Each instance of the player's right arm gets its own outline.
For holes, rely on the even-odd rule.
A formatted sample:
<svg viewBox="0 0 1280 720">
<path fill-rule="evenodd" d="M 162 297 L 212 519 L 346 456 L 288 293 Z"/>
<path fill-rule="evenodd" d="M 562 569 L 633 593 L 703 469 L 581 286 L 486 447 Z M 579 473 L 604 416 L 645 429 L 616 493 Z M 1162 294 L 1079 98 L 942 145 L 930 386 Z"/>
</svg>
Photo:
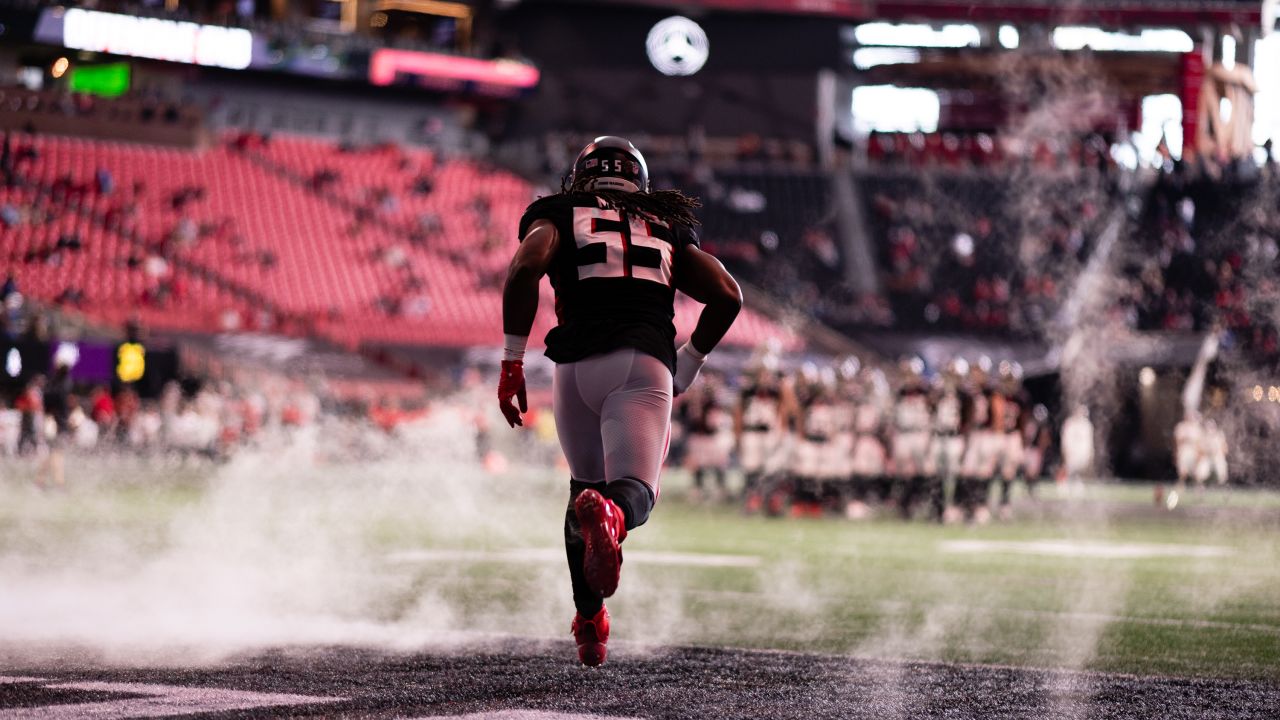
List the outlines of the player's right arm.
<svg viewBox="0 0 1280 720">
<path fill-rule="evenodd" d="M 502 361 L 498 395 L 500 409 L 510 426 L 522 425 L 521 413 L 528 412 L 522 362 L 527 341 L 537 312 L 541 279 L 550 269 L 558 244 L 558 235 L 554 225 L 548 220 L 537 220 L 530 227 L 523 238 L 509 266 L 503 292 L 504 357 Z"/>
<path fill-rule="evenodd" d="M 527 337 L 531 330 L 537 311 L 539 299 L 539 286 L 541 279 L 549 270 L 558 245 L 558 234 L 554 225 L 549 220 L 539 219 L 532 224 L 522 240 L 509 266 L 503 292 L 503 325 L 505 334 Z"/>
</svg>

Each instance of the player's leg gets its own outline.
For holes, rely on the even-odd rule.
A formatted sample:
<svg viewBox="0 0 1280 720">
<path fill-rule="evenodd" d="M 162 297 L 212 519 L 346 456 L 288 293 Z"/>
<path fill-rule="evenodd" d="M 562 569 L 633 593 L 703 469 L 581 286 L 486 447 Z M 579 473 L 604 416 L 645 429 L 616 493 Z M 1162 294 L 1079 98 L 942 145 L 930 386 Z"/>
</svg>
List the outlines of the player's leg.
<svg viewBox="0 0 1280 720">
<path fill-rule="evenodd" d="M 760 505 L 760 486 L 763 473 L 764 459 L 764 433 L 747 430 L 742 433 L 739 443 L 739 463 L 744 476 L 743 499 L 745 511 L 749 513 L 757 511 Z"/>
<path fill-rule="evenodd" d="M 621 543 L 629 531 L 647 520 L 659 492 L 659 472 L 668 447 L 673 378 L 664 363 L 648 355 L 627 348 L 593 358 L 584 363 L 578 374 L 579 388 L 588 402 L 601 397 L 599 432 L 603 445 L 605 485 L 582 492 L 575 501 L 575 510 L 585 545 L 584 570 L 588 584 L 604 598 L 616 592 L 622 563 Z"/>
<path fill-rule="evenodd" d="M 1181 493 L 1185 492 L 1186 488 L 1187 480 L 1191 477 L 1195 462 L 1194 454 L 1185 447 L 1181 447 L 1176 452 L 1176 465 L 1177 477 L 1176 490 Z"/>
<path fill-rule="evenodd" d="M 695 458 L 692 475 L 693 485 L 690 494 L 689 500 L 696 503 L 703 499 L 705 491 L 705 478 L 707 471 L 707 467 Z M 695 444 L 690 449 L 691 454 L 701 450 Z"/>
<path fill-rule="evenodd" d="M 587 581 L 585 572 L 586 546 L 575 510 L 575 502 L 583 491 L 604 488 L 605 467 L 598 409 L 587 403 L 578 386 L 577 363 L 557 365 L 553 378 L 553 408 L 559 439 L 571 472 L 570 495 L 564 525 L 565 544 L 576 614 L 572 628 L 578 647 L 580 661 L 593 667 L 605 661 L 608 635 L 608 615 L 601 596 Z"/>
<path fill-rule="evenodd" d="M 672 397 L 672 376 L 666 365 L 652 356 L 629 349 L 612 355 L 619 355 L 617 368 L 626 368 L 621 375 L 623 381 L 604 398 L 601 413 L 601 427 L 607 484 L 603 494 L 618 504 L 625 514 L 626 528 L 630 530 L 645 523 L 660 492 L 660 471 L 668 446 Z"/>
<path fill-rule="evenodd" d="M 943 522 L 957 522 L 962 516 L 958 501 L 961 465 L 965 454 L 965 441 L 964 437 L 957 435 L 948 438 L 944 446 L 946 467 L 943 477 Z"/>
<path fill-rule="evenodd" d="M 1015 465 L 1018 459 L 1014 444 L 1015 439 L 1011 433 L 1003 433 L 998 436 L 998 454 L 997 471 L 999 482 L 998 512 L 1000 520 L 1008 520 L 1011 516 L 1011 505 L 1013 484 L 1016 478 L 1016 469 Z"/>
</svg>

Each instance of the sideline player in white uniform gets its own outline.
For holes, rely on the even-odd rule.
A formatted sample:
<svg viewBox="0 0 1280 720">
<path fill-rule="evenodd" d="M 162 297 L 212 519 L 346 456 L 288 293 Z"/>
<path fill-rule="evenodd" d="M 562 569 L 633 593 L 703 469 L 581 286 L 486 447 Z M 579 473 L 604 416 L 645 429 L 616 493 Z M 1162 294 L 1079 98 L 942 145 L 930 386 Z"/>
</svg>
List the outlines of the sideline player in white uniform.
<svg viewBox="0 0 1280 720">
<path fill-rule="evenodd" d="M 996 468 L 1000 483 L 999 512 L 1000 519 L 1007 520 L 1011 518 L 1011 497 L 1013 484 L 1023 469 L 1024 455 L 1024 445 L 1022 431 L 1026 402 L 1021 384 L 1021 369 L 1015 363 L 1001 362 L 1000 367 L 1000 383 L 996 390 L 997 405 L 995 409 L 993 426 L 997 459 Z"/>
<path fill-rule="evenodd" d="M 588 145 L 579 154 L 563 191 L 531 203 L 519 224 L 520 245 L 510 265 L 503 293 L 504 357 L 498 389 L 499 407 L 511 426 L 522 425 L 527 406 L 522 359 L 537 310 L 541 277 L 548 275 L 555 292 L 557 324 L 546 336 L 546 356 L 556 363 L 553 379 L 553 408 L 558 436 L 572 475 L 565 529 L 566 549 L 577 614 L 572 625 L 581 663 L 592 666 L 605 662 L 610 619 L 602 601 L 617 589 L 622 561 L 620 545 L 629 531 L 645 523 L 659 494 L 659 474 L 669 439 L 673 395 L 690 388 L 707 357 L 731 326 L 742 305 L 740 287 L 716 259 L 698 248 L 694 200 L 676 191 L 651 191 L 644 156 L 626 139 L 604 135 Z M 690 340 L 675 349 L 674 298 L 677 289 L 705 305 Z"/>
<path fill-rule="evenodd" d="M 883 500 L 888 494 L 888 487 L 884 487 L 886 479 L 887 453 L 883 437 L 884 411 L 884 396 L 887 392 L 886 385 L 879 370 L 863 371 L 858 381 L 853 385 L 855 406 L 854 425 L 855 438 L 852 462 L 852 478 L 851 501 L 846 511 L 851 519 L 860 519 L 869 515 L 869 503 L 876 500 Z"/>
<path fill-rule="evenodd" d="M 694 485 L 691 491 L 691 498 L 695 503 L 707 498 L 720 503 L 728 497 L 726 478 L 729 461 L 730 443 L 727 433 L 728 417 L 720 402 L 720 388 L 717 376 L 711 375 L 704 378 L 702 383 L 695 385 L 682 399 L 680 410 L 686 435 L 685 465 L 692 475 Z M 714 494 L 707 494 L 706 475 L 713 475 L 715 482 Z"/>
<path fill-rule="evenodd" d="M 823 504 L 828 503 L 835 497 L 834 483 L 839 476 L 840 466 L 832 464 L 833 452 L 837 445 L 840 427 L 839 408 L 837 403 L 835 371 L 831 368 L 819 370 L 817 381 L 811 385 L 801 409 L 798 456 L 796 471 L 796 498 L 802 502 L 797 509 L 803 514 L 817 515 L 821 513 Z"/>
<path fill-rule="evenodd" d="M 1185 491 L 1187 481 L 1195 476 L 1201 455 L 1201 436 L 1203 432 L 1198 412 L 1194 410 L 1189 410 L 1184 413 L 1183 419 L 1175 426 L 1174 433 L 1175 455 L 1175 463 L 1177 475 L 1177 489 L 1180 493 Z"/>
<path fill-rule="evenodd" d="M 1212 478 L 1218 485 L 1225 485 L 1228 479 L 1227 462 L 1228 444 L 1224 433 L 1214 420 L 1210 419 L 1204 423 L 1204 428 L 1200 438 L 1200 454 L 1195 475 L 1197 490 L 1202 492 L 1205 484 Z"/>
<path fill-rule="evenodd" d="M 949 363 L 938 381 L 933 400 L 933 422 L 927 471 L 933 476 L 932 497 L 934 519 L 943 520 L 947 515 L 946 509 L 954 496 L 956 478 L 959 472 L 965 449 L 963 430 L 964 397 L 959 386 L 968 370 L 967 362 L 962 359 L 956 359 Z"/>
<path fill-rule="evenodd" d="M 744 500 L 746 512 L 755 512 L 761 509 L 766 476 L 778 470 L 776 463 L 782 436 L 783 416 L 782 392 L 777 374 L 766 364 L 762 364 L 747 381 L 740 393 L 734 416 L 734 430 L 739 464 L 744 474 Z"/>
<path fill-rule="evenodd" d="M 1078 496 L 1083 494 L 1083 478 L 1093 470 L 1094 460 L 1094 427 L 1090 420 L 1088 408 L 1080 405 L 1063 424 L 1061 446 L 1064 472 L 1068 492 Z"/>
<path fill-rule="evenodd" d="M 786 508 L 784 497 L 794 502 L 793 510 L 798 513 L 815 507 L 817 493 L 816 483 L 811 474 L 815 472 L 820 452 L 821 438 L 809 439 L 806 430 L 807 420 L 814 405 L 820 402 L 821 388 L 818 367 L 813 362 L 805 362 L 792 376 L 792 388 L 788 426 L 791 450 L 787 458 L 785 492 L 775 494 L 767 501 L 769 513 L 776 515 Z"/>
<path fill-rule="evenodd" d="M 1053 446 L 1053 439 L 1050 423 L 1050 412 L 1044 404 L 1036 404 L 1023 426 L 1024 450 L 1023 474 L 1027 485 L 1028 494 L 1034 499 L 1036 495 L 1036 489 L 1046 470 L 1050 465 L 1051 454 Z"/>
<path fill-rule="evenodd" d="M 994 476 L 996 458 L 992 390 L 988 385 L 989 358 L 981 358 L 978 364 L 970 367 L 970 375 L 965 388 L 967 403 L 964 426 L 966 430 L 966 448 L 960 476 L 957 480 L 955 502 L 965 519 L 981 523 L 989 520 L 988 500 L 990 483 Z"/>
<path fill-rule="evenodd" d="M 892 441 L 893 471 L 896 479 L 900 515 L 905 519 L 910 517 L 917 500 L 925 490 L 926 466 L 930 440 L 931 415 L 928 392 L 923 376 L 924 364 L 920 358 L 912 358 L 902 363 L 903 377 L 894 410 L 894 433 Z"/>
<path fill-rule="evenodd" d="M 835 428 L 835 437 L 828 445 L 828 456 L 823 461 L 827 486 L 838 511 L 847 513 L 852 495 L 853 458 L 856 439 L 855 428 L 857 410 L 856 399 L 856 385 L 860 364 L 856 357 L 848 357 L 837 367 L 836 382 L 832 400 Z"/>
</svg>

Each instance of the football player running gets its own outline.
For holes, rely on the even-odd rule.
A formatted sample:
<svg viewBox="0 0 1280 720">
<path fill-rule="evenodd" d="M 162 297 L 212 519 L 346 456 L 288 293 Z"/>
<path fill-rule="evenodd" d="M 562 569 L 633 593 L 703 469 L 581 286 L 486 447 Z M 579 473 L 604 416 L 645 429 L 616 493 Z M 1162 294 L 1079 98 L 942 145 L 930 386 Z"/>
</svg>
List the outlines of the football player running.
<svg viewBox="0 0 1280 720">
<path fill-rule="evenodd" d="M 603 135 L 581 150 L 560 192 L 531 203 L 519 224 L 520 245 L 509 267 L 503 295 L 504 354 L 498 391 L 500 409 L 511 426 L 521 425 L 527 406 L 522 360 L 538 304 L 540 279 L 547 274 L 554 290 L 557 325 L 546 336 L 546 356 L 556 363 L 553 379 L 553 410 L 559 439 L 571 473 L 565 540 L 576 611 L 572 627 L 581 663 L 593 667 L 605 662 L 610 619 L 603 603 L 618 587 L 622 560 L 620 543 L 648 518 L 659 494 L 659 473 L 668 445 L 673 397 L 691 386 L 705 361 L 732 324 L 743 303 L 737 283 L 715 258 L 701 250 L 695 233 L 697 201 L 673 190 L 650 191 L 646 160 L 628 140 Z M 689 341 L 676 350 L 673 303 L 676 289 L 705 305 Z"/>
</svg>

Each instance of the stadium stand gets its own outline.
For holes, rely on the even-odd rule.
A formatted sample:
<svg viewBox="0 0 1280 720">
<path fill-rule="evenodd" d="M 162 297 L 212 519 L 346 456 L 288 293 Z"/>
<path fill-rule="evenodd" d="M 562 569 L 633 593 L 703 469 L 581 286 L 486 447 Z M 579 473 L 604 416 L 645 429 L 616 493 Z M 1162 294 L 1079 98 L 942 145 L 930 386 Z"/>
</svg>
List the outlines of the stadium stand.
<svg viewBox="0 0 1280 720">
<path fill-rule="evenodd" d="M 1252 166 L 1220 166 L 1197 163 L 1181 163 L 1159 176 L 1149 193 L 1145 213 L 1138 231 L 1138 245 L 1127 271 L 1134 285 L 1130 323 L 1141 330 L 1202 331 L 1217 325 L 1225 328 L 1244 349 L 1272 363 L 1280 357 L 1280 343 L 1275 322 L 1276 296 L 1274 277 L 1280 266 L 1280 224 L 1276 218 L 1277 194 L 1280 190 L 1274 164 L 1268 164 L 1263 172 Z"/>
<path fill-rule="evenodd" d="M 137 310 L 152 327 L 192 330 L 248 329 L 314 335 L 351 347 L 366 343 L 427 344 L 457 347 L 492 343 L 500 306 L 499 290 L 519 214 L 534 194 L 530 185 L 518 177 L 464 157 L 438 158 L 430 152 L 385 145 L 357 149 L 303 138 L 236 135 L 204 153 L 16 133 L 11 138 L 14 184 L 5 191 L 4 205 L 17 213 L 8 257 L 33 296 L 46 301 L 72 298 L 81 311 L 112 321 Z M 749 312 L 729 341 L 752 346 L 774 337 L 795 348 L 796 335 Z M 535 333 L 540 337 L 551 325 L 549 290 Z M 678 310 L 678 326 L 690 330 L 695 308 L 686 302 Z"/>
<path fill-rule="evenodd" d="M 753 169 L 712 170 L 707 166 L 702 174 L 694 173 L 688 186 L 702 198 L 703 241 L 739 278 L 759 288 L 785 304 L 832 325 L 888 325 L 893 319 L 881 297 L 859 297 L 845 281 L 845 256 L 837 239 L 830 179 L 823 173 L 809 170 Z"/>
<path fill-rule="evenodd" d="M 899 327 L 906 329 L 1026 336 L 1041 326 L 1063 298 L 1061 284 L 1084 263 L 1111 204 L 1118 201 L 1111 175 L 1088 167 L 1059 169 L 1023 163 L 987 168 L 934 166 L 926 171 L 901 163 L 876 166 L 858 176 L 887 291 Z M 1033 205 L 1039 212 L 1026 212 Z"/>
</svg>

